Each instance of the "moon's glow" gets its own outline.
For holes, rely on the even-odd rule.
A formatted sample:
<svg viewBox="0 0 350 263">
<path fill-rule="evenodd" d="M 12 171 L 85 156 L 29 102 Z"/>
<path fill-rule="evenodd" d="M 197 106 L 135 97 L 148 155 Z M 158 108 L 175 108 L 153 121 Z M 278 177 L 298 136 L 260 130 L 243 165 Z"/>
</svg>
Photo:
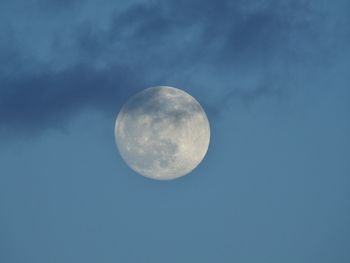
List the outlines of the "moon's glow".
<svg viewBox="0 0 350 263">
<path fill-rule="evenodd" d="M 187 93 L 179 89 L 163 86 L 146 89 L 132 97 L 123 107 L 117 117 L 115 128 L 115 135 L 118 148 L 123 159 L 133 170 L 142 175 L 153 179 L 164 180 L 174 179 L 187 174 L 193 170 L 203 159 L 208 149 L 210 137 L 210 129 L 208 119 L 201 105 L 191 96 Z"/>
</svg>

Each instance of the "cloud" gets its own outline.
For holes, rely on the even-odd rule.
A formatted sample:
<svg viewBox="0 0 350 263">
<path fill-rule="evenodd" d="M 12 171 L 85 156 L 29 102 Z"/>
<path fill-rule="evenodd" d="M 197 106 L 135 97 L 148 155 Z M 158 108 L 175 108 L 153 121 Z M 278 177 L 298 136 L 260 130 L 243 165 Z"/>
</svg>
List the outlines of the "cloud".
<svg viewBox="0 0 350 263">
<path fill-rule="evenodd" d="M 27 33 L 21 17 L 12 17 L 5 21 L 10 29 L 3 34 L 5 41 L 1 44 L 0 49 L 0 129 L 31 131 L 42 130 L 63 122 L 86 107 L 92 107 L 106 111 L 115 111 L 128 96 L 139 90 L 150 86 L 163 85 L 174 85 L 192 87 L 203 94 L 210 104 L 214 86 L 216 96 L 224 100 L 218 107 L 222 107 L 233 98 L 253 101 L 267 95 L 275 95 L 277 90 L 275 80 L 290 78 L 290 68 L 297 67 L 308 61 L 316 58 L 329 47 L 320 40 L 327 32 L 323 29 L 322 14 L 323 9 L 317 8 L 314 1 L 189 1 L 179 0 L 177 1 L 161 1 L 139 2 L 130 5 L 124 4 L 117 8 L 110 2 L 109 10 L 103 8 L 99 16 L 90 18 L 91 2 L 74 1 L 73 6 L 79 6 L 75 10 L 64 13 L 61 8 L 58 14 L 48 16 L 43 10 L 47 10 L 48 3 L 30 11 L 32 22 Z M 75 17 L 77 10 L 86 10 L 77 18 Z M 258 81 L 252 82 L 241 76 L 247 76 Z M 56 1 L 52 1 L 52 5 L 63 5 Z"/>
<path fill-rule="evenodd" d="M 111 110 L 110 107 L 119 103 L 118 100 L 125 99 L 125 95 L 129 95 L 132 91 L 127 89 L 140 86 L 137 79 L 133 77 L 134 73 L 125 67 L 120 67 L 116 65 L 106 70 L 98 70 L 87 67 L 84 65 L 78 65 L 73 68 L 63 71 L 56 72 L 48 71 L 21 75 L 18 79 L 1 79 L 2 87 L 2 95 L 0 99 L 0 122 L 1 126 L 11 126 L 17 129 L 24 127 L 28 129 L 39 129 L 51 126 L 54 127 L 70 115 L 85 107 L 94 106 L 98 108 Z"/>
</svg>

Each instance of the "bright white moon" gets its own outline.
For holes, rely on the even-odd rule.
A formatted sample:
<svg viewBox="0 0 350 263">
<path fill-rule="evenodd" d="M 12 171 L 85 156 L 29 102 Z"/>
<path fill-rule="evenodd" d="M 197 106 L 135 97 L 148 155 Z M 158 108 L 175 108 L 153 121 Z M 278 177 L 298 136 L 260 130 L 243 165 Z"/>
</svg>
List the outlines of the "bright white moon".
<svg viewBox="0 0 350 263">
<path fill-rule="evenodd" d="M 191 172 L 203 159 L 208 149 L 210 138 L 210 129 L 208 119 L 201 105 L 191 96 L 187 93 L 179 89 L 165 86 L 161 86 L 146 89 L 132 97 L 123 107 L 117 117 L 115 128 L 115 136 L 117 145 L 121 155 L 125 161 L 133 170 L 142 175 L 153 179 L 162 180 L 171 180 L 185 175 Z"/>
</svg>

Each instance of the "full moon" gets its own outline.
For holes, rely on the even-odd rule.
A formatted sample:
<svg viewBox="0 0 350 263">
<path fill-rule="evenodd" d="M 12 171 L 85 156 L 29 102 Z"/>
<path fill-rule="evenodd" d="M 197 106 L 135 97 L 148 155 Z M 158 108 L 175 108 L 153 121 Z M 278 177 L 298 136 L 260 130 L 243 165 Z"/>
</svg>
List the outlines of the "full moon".
<svg viewBox="0 0 350 263">
<path fill-rule="evenodd" d="M 208 119 L 201 105 L 190 95 L 182 90 L 176 88 L 164 86 L 159 86 L 146 89 L 138 93 L 129 99 L 118 114 L 115 126 L 115 132 L 116 144 L 123 159 L 129 167 L 141 175 L 152 179 L 161 180 L 171 180 L 186 175 L 196 168 L 203 159 L 207 152 L 210 139 L 210 128 Z"/>
</svg>

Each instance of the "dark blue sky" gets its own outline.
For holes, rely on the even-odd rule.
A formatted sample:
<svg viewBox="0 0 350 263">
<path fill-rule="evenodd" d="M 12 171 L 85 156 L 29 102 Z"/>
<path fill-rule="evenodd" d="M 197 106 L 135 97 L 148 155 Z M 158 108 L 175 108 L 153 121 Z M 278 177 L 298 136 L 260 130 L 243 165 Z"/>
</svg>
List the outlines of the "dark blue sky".
<svg viewBox="0 0 350 263">
<path fill-rule="evenodd" d="M 173 262 L 308 263 L 346 263 L 350 262 L 350 67 L 350 3 L 345 0 L 229 1 L 225 0 L 117 1 L 1 0 L 0 8 L 0 262 L 13 263 Z M 204 161 L 191 175 L 169 182 L 157 182 L 138 176 L 127 167 L 118 154 L 114 141 L 114 122 L 119 109 L 128 97 L 140 90 L 154 85 L 167 85 L 184 89 L 199 100 L 208 113 L 212 131 L 211 145 Z"/>
</svg>

